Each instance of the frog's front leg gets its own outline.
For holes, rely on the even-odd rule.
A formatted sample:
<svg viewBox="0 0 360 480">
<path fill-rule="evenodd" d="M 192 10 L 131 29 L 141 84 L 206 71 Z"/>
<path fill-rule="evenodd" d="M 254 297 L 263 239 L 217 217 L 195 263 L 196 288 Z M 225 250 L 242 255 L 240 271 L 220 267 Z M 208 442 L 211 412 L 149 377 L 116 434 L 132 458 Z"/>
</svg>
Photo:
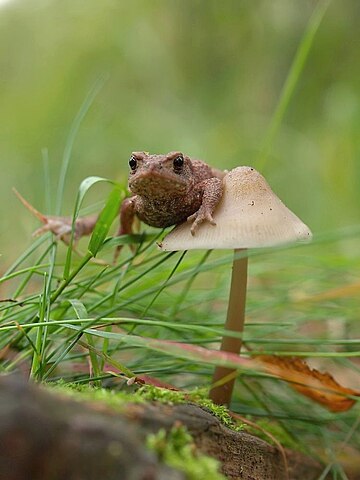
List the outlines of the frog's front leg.
<svg viewBox="0 0 360 480">
<path fill-rule="evenodd" d="M 200 224 L 206 221 L 213 225 L 217 225 L 214 221 L 212 216 L 214 211 L 222 196 L 223 192 L 222 180 L 218 178 L 213 177 L 203 181 L 197 185 L 196 189 L 199 190 L 202 195 L 202 202 L 200 207 L 194 214 L 190 216 L 187 220 L 193 222 L 190 230 L 192 235 L 194 235 Z"/>
<path fill-rule="evenodd" d="M 129 197 L 124 199 L 121 205 L 120 210 L 120 222 L 118 231 L 116 236 L 119 236 L 133 233 L 132 228 L 136 212 L 136 196 L 132 196 L 134 197 Z M 118 245 L 115 251 L 114 256 L 114 262 L 115 264 L 123 245 Z"/>
<path fill-rule="evenodd" d="M 132 227 L 136 211 L 136 196 L 131 196 L 133 197 L 128 197 L 124 199 L 121 205 L 120 210 L 120 222 L 119 229 L 117 234 L 118 236 L 128 234 L 132 234 Z"/>
</svg>

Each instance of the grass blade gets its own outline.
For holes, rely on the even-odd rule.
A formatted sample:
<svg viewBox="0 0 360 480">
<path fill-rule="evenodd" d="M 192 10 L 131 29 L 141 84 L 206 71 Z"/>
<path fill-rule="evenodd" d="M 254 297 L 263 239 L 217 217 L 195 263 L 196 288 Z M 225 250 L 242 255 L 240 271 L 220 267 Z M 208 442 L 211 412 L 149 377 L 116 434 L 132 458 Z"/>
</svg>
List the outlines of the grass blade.
<svg viewBox="0 0 360 480">
<path fill-rule="evenodd" d="M 125 195 L 124 189 L 120 185 L 116 184 L 113 189 L 109 196 L 104 208 L 100 214 L 94 230 L 89 242 L 88 249 L 91 255 L 95 257 L 102 246 L 105 240 L 110 228 L 113 221 L 119 213 L 120 205 Z"/>
<path fill-rule="evenodd" d="M 99 377 L 101 374 L 101 370 L 99 365 L 97 356 L 95 352 L 95 344 L 92 336 L 86 333 L 85 335 L 87 340 L 88 344 L 91 348 L 88 349 L 92 370 L 90 376 Z M 87 311 L 83 303 L 76 299 L 71 299 L 69 300 L 78 319 L 87 318 L 88 316 Z"/>
<path fill-rule="evenodd" d="M 271 120 L 263 145 L 260 157 L 257 163 L 257 168 L 261 171 L 263 170 L 267 161 L 269 152 L 294 92 L 299 79 L 303 70 L 317 31 L 330 3 L 330 0 L 320 0 L 313 12 L 296 53 L 284 85 L 276 108 Z"/>
<path fill-rule="evenodd" d="M 88 93 L 72 123 L 65 147 L 58 182 L 58 186 L 56 204 L 56 215 L 60 215 L 64 189 L 65 181 L 76 136 L 78 132 L 83 119 L 89 110 L 94 100 L 108 78 L 104 76 L 98 79 Z"/>
<path fill-rule="evenodd" d="M 67 255 L 64 270 L 63 278 L 67 279 L 69 276 L 74 239 L 75 223 L 79 215 L 80 209 L 85 196 L 89 189 L 94 185 L 101 182 L 113 183 L 109 180 L 101 177 L 91 176 L 84 179 L 81 183 L 78 192 L 75 204 L 73 216 L 72 221 L 72 231 L 70 240 L 67 252 Z"/>
</svg>

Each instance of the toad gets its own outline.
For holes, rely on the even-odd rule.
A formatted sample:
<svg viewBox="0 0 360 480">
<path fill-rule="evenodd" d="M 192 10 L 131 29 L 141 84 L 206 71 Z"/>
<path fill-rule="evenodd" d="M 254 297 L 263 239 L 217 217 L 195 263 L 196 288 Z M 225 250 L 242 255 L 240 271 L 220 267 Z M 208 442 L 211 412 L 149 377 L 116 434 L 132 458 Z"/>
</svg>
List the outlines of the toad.
<svg viewBox="0 0 360 480">
<path fill-rule="evenodd" d="M 135 213 L 140 220 L 151 226 L 162 228 L 181 223 L 186 220 L 192 221 L 191 233 L 194 234 L 201 223 L 207 221 L 214 225 L 212 214 L 222 195 L 222 178 L 224 173 L 211 167 L 199 160 L 194 160 L 180 152 L 171 152 L 165 155 L 151 155 L 144 152 L 133 152 L 129 161 L 130 171 L 128 185 L 133 196 L 125 199 L 120 209 L 120 225 L 119 234 L 130 233 Z"/>
<path fill-rule="evenodd" d="M 212 215 L 215 208 L 221 198 L 223 190 L 222 179 L 225 173 L 219 170 L 212 168 L 203 161 L 194 160 L 179 151 L 163 154 L 149 154 L 145 152 L 132 152 L 129 161 L 130 172 L 129 174 L 128 187 L 133 196 L 125 198 L 120 209 L 120 224 L 118 235 L 131 234 L 135 215 L 142 221 L 150 226 L 162 228 L 181 223 L 187 220 L 192 222 L 191 232 L 194 236 L 200 224 L 206 222 L 215 225 Z M 35 214 L 44 225 L 34 233 L 38 235 L 50 231 L 67 243 L 69 242 L 72 222 L 70 217 L 56 217 L 43 215 L 26 202 L 19 194 L 15 192 L 25 206 Z M 84 235 L 90 234 L 96 224 L 97 216 L 81 217 L 76 220 L 74 236 L 75 241 Z"/>
</svg>

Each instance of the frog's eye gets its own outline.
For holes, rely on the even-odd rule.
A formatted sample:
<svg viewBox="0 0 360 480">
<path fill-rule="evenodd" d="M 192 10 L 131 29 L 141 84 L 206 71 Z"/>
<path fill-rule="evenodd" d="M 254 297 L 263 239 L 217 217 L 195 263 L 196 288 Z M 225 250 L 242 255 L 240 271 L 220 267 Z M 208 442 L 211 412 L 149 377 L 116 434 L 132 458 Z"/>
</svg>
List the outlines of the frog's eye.
<svg viewBox="0 0 360 480">
<path fill-rule="evenodd" d="M 137 161 L 134 155 L 131 155 L 130 159 L 129 160 L 129 165 L 131 170 L 134 171 L 136 170 L 137 166 Z"/>
<path fill-rule="evenodd" d="M 178 155 L 173 159 L 173 166 L 175 171 L 180 171 L 184 163 L 184 159 L 182 154 Z"/>
</svg>

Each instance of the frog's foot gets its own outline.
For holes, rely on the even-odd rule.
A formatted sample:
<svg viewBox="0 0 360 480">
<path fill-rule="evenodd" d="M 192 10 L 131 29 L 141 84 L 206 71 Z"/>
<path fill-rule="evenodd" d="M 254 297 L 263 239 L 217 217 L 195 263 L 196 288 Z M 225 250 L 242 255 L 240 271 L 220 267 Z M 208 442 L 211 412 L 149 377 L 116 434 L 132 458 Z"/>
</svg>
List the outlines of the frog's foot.
<svg viewBox="0 0 360 480">
<path fill-rule="evenodd" d="M 72 230 L 71 219 L 67 217 L 58 217 L 44 216 L 43 220 L 44 225 L 36 230 L 33 234 L 34 237 L 39 236 L 47 232 L 50 232 L 54 234 L 57 240 L 61 240 L 68 245 L 70 240 Z M 74 237 L 76 240 L 78 236 L 75 228 Z"/>
<path fill-rule="evenodd" d="M 33 236 L 38 236 L 43 234 L 49 231 L 55 235 L 57 240 L 62 240 L 66 243 L 69 244 L 72 228 L 72 219 L 69 217 L 63 217 L 49 216 L 45 215 L 39 211 L 26 200 L 22 196 L 16 189 L 13 189 L 14 193 L 27 209 L 36 217 L 43 223 L 43 226 L 36 230 L 33 234 Z M 79 218 L 76 222 L 75 227 L 74 238 L 77 239 L 82 235 L 82 230 L 84 230 L 82 223 L 78 224 Z"/>
<path fill-rule="evenodd" d="M 193 222 L 190 231 L 193 236 L 196 232 L 201 224 L 206 221 L 215 226 L 217 224 L 216 223 L 213 219 L 211 211 L 203 206 L 201 206 L 199 210 L 187 218 L 188 223 L 189 222 Z"/>
</svg>

